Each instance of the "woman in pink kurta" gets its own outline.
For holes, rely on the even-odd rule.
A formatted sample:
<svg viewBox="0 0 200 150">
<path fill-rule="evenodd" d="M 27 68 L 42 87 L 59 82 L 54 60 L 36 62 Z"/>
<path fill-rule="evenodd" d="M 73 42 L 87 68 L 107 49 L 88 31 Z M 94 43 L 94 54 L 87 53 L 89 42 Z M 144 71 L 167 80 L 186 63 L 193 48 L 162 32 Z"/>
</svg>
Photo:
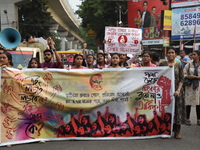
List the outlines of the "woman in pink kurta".
<svg viewBox="0 0 200 150">
<path fill-rule="evenodd" d="M 83 61 L 84 63 L 83 59 L 84 61 L 83 55 L 79 53 L 75 54 L 74 58 L 74 62 L 72 63 L 74 63 L 71 69 L 87 69 L 87 67 L 83 66 Z"/>
<path fill-rule="evenodd" d="M 152 56 L 150 51 L 144 51 L 142 54 L 142 62 L 140 63 L 135 64 L 134 68 L 135 67 L 156 67 L 156 65 L 152 63 L 151 64 Z"/>
</svg>

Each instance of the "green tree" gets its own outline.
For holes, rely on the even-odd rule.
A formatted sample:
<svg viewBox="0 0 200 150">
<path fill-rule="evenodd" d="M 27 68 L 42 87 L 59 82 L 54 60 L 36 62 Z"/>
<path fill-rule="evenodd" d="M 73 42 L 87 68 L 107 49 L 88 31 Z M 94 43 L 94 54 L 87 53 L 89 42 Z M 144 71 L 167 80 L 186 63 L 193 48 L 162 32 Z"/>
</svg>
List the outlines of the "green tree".
<svg viewBox="0 0 200 150">
<path fill-rule="evenodd" d="M 48 37 L 50 36 L 56 41 L 54 41 L 56 44 L 56 49 L 59 50 L 60 48 L 60 40 L 55 37 L 58 36 L 54 33 L 51 33 L 50 30 L 51 25 L 50 21 L 52 18 L 51 13 L 47 11 L 48 7 L 47 2 L 47 0 L 32 0 L 30 3 L 23 5 L 20 6 L 18 10 L 19 15 L 19 31 L 23 39 L 28 34 L 35 36 L 41 35 L 41 33 L 44 37 Z"/>
<path fill-rule="evenodd" d="M 28 33 L 36 36 L 42 31 L 46 37 L 50 35 L 50 26 L 51 28 L 50 19 L 52 18 L 50 13 L 48 12 L 47 11 L 48 7 L 47 4 L 47 0 L 32 0 L 29 4 L 21 5 L 19 8 L 19 26 L 20 30 L 19 30 L 22 35 L 23 36 L 24 36 Z"/>
<path fill-rule="evenodd" d="M 80 30 L 81 34 L 80 32 L 81 35 L 84 39 L 85 43 L 87 43 L 87 49 L 91 49 L 95 51 L 97 54 L 97 46 L 96 42 L 93 41 L 96 41 L 96 37 L 88 37 L 87 35 L 88 33 L 86 29 L 82 27 L 80 27 Z"/>
<path fill-rule="evenodd" d="M 127 24 L 127 15 L 125 12 L 127 8 L 127 1 L 118 1 L 100 0 L 84 0 L 80 6 L 79 5 L 79 9 L 76 13 L 82 18 L 82 27 L 86 29 L 87 32 L 90 28 L 91 29 L 95 31 L 97 35 L 96 38 L 98 42 L 99 40 L 101 45 L 103 42 L 104 37 L 105 33 L 105 26 L 117 26 L 117 22 L 119 21 L 119 9 L 121 5 L 122 10 L 121 21 L 125 24 Z"/>
</svg>

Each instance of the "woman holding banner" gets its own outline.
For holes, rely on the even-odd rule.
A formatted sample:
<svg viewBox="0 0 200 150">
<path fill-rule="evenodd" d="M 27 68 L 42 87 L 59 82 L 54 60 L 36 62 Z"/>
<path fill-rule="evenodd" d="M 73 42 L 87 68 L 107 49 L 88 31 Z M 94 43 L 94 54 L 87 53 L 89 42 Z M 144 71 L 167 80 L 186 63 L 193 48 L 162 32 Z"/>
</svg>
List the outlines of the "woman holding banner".
<svg viewBox="0 0 200 150">
<path fill-rule="evenodd" d="M 97 56 L 97 62 L 95 66 L 93 67 L 95 68 L 99 68 L 100 69 L 108 67 L 108 65 L 106 63 L 105 58 L 105 54 L 103 53 L 98 53 Z"/>
<path fill-rule="evenodd" d="M 36 58 L 31 58 L 31 59 L 28 64 L 27 68 L 41 68 L 41 65 L 39 59 L 35 57 Z"/>
<path fill-rule="evenodd" d="M 123 67 L 129 66 L 127 62 L 128 58 L 129 59 L 127 55 L 128 54 L 120 54 L 120 66 Z"/>
<path fill-rule="evenodd" d="M 107 67 L 110 68 L 121 68 L 120 63 L 120 55 L 117 53 L 113 53 L 111 57 L 111 65 Z"/>
<path fill-rule="evenodd" d="M 165 66 L 174 67 L 175 86 L 175 90 L 174 94 L 175 98 L 175 105 L 174 122 L 173 129 L 174 133 L 174 137 L 177 139 L 181 139 L 182 138 L 180 134 L 180 133 L 182 118 L 185 118 L 181 115 L 184 114 L 181 112 L 185 111 L 185 104 L 183 96 L 183 92 L 182 88 L 184 79 L 184 75 L 182 65 L 180 63 L 176 63 L 175 59 L 176 55 L 176 52 L 174 48 L 173 47 L 169 47 L 167 50 L 166 54 L 167 58 L 167 61 L 165 61 L 161 62 L 159 66 Z M 163 80 L 161 87 L 162 85 L 163 87 L 164 90 L 165 83 Z"/>
<path fill-rule="evenodd" d="M 87 69 L 87 67 L 84 67 L 84 59 L 83 54 L 79 53 L 77 53 L 76 55 L 75 53 L 73 65 L 71 69 Z"/>
<path fill-rule="evenodd" d="M 123 67 L 130 68 L 128 67 L 133 67 L 133 63 L 136 62 L 138 55 L 136 54 L 137 55 L 131 54 L 133 55 L 124 54 L 120 54 L 120 65 L 123 69 Z"/>
</svg>

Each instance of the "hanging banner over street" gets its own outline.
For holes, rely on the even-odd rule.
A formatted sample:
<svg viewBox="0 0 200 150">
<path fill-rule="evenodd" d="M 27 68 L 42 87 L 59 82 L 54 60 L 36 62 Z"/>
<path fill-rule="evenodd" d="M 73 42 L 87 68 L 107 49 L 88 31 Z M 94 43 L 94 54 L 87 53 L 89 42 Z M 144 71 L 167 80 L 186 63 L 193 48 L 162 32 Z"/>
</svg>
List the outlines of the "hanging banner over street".
<svg viewBox="0 0 200 150">
<path fill-rule="evenodd" d="M 140 29 L 133 28 L 115 27 L 105 27 L 105 41 L 106 39 L 105 46 L 105 52 L 108 53 L 117 53 L 134 54 L 139 54 L 141 50 L 141 45 L 140 43 L 142 39 L 142 30 Z"/>
<path fill-rule="evenodd" d="M 140 67 L 131 69 L 120 68 L 116 69 L 106 68 L 101 70 L 83 69 L 81 71 L 78 69 L 67 70 L 63 69 L 48 69 L 44 71 L 43 69 L 25 69 L 21 71 L 13 68 L 2 71 L 1 98 L 1 142 L 0 146 L 12 144 L 33 142 L 43 140 L 59 140 L 79 139 L 83 140 L 90 139 L 118 139 L 122 138 L 133 139 L 140 139 L 160 137 L 171 137 L 172 132 L 174 101 L 173 92 L 174 94 L 174 85 L 173 68 L 165 67 Z"/>
<path fill-rule="evenodd" d="M 200 38 L 200 7 L 191 7 L 187 8 L 184 8 L 172 9 L 172 14 L 173 12 L 172 19 L 172 39 L 187 39 Z M 195 27 L 196 25 L 196 29 Z"/>
</svg>

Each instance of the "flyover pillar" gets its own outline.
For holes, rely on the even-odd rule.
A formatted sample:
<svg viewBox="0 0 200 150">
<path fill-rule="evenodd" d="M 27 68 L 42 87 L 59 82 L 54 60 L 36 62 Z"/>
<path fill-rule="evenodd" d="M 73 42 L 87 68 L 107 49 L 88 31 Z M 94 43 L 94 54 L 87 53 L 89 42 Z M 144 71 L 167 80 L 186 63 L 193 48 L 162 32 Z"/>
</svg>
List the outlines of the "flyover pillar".
<svg viewBox="0 0 200 150">
<path fill-rule="evenodd" d="M 82 49 L 83 45 L 82 47 L 82 43 L 78 43 L 78 49 Z"/>
<path fill-rule="evenodd" d="M 66 48 L 70 49 L 73 49 L 73 43 L 74 37 L 66 37 L 66 39 L 68 42 L 68 47 Z"/>
<path fill-rule="evenodd" d="M 74 40 L 73 43 L 73 49 L 78 49 L 78 46 L 79 40 Z"/>
<path fill-rule="evenodd" d="M 66 31 L 64 32 L 58 32 L 58 34 L 61 38 L 61 51 L 65 51 L 67 49 L 66 44 L 66 38 L 68 34 L 68 32 Z"/>
</svg>

